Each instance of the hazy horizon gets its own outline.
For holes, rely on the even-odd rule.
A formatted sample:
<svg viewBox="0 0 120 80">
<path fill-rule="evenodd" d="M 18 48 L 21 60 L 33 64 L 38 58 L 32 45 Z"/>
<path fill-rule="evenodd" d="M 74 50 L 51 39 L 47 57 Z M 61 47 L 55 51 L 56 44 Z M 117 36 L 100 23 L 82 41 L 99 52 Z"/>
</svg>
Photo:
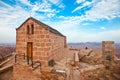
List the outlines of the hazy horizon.
<svg viewBox="0 0 120 80">
<path fill-rule="evenodd" d="M 94 44 L 92 43 L 102 44 L 102 40 L 101 42 L 67 42 L 67 44 L 79 44 L 84 43 L 82 44 L 86 43 L 89 43 Z M 16 44 L 16 42 L 14 43 L 0 43 L 1 44 Z M 120 44 L 120 43 L 113 42 L 116 44 Z"/>
</svg>

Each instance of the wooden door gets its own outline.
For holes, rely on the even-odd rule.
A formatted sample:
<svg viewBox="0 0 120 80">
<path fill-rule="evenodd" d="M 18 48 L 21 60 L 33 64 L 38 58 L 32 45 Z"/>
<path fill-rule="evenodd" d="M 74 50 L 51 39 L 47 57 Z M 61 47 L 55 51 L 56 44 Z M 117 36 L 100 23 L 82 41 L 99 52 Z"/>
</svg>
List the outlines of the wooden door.
<svg viewBox="0 0 120 80">
<path fill-rule="evenodd" d="M 33 43 L 32 42 L 28 42 L 27 45 L 27 57 L 32 59 L 33 57 Z"/>
</svg>

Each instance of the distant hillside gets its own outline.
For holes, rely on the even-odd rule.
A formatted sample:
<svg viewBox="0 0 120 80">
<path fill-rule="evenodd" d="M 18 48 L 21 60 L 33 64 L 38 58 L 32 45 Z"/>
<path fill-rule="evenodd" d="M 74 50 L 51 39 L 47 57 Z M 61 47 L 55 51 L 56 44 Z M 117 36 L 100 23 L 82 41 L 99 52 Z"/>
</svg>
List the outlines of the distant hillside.
<svg viewBox="0 0 120 80">
<path fill-rule="evenodd" d="M 97 42 L 87 42 L 85 43 L 68 43 L 68 45 L 74 47 L 75 48 L 79 48 L 84 49 L 86 47 L 93 49 L 101 49 L 102 48 L 102 44 Z"/>
<path fill-rule="evenodd" d="M 69 46 L 80 48 L 85 48 L 86 47 L 90 48 L 101 49 L 102 47 L 102 43 L 96 42 L 87 42 L 85 43 L 68 43 Z M 115 43 L 115 47 L 116 49 L 120 49 L 120 43 Z"/>
<path fill-rule="evenodd" d="M 0 43 L 0 46 L 6 46 L 9 47 L 7 46 L 15 47 L 15 43 Z"/>
</svg>

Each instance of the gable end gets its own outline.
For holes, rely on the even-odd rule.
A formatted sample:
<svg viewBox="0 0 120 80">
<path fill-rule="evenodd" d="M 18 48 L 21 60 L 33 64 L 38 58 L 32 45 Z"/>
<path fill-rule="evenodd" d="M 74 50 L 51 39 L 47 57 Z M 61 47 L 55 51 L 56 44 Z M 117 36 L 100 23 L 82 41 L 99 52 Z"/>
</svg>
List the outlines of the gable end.
<svg viewBox="0 0 120 80">
<path fill-rule="evenodd" d="M 61 36 L 66 37 L 58 31 L 51 27 L 39 21 L 32 17 L 29 18 L 24 22 L 17 28 L 15 29 L 17 30 L 24 25 L 27 21 L 31 19 L 37 23 L 41 25 L 42 24 L 44 28 L 46 28 L 50 30 L 50 32 L 55 33 L 53 34 L 57 34 Z"/>
</svg>

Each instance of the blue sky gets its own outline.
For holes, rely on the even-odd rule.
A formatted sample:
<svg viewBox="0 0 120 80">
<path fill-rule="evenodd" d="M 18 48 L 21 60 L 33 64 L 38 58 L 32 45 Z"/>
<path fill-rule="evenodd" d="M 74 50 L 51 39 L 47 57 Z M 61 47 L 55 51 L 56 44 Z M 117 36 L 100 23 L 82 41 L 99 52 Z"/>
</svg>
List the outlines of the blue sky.
<svg viewBox="0 0 120 80">
<path fill-rule="evenodd" d="M 15 43 L 16 39 L 16 33 L 15 28 L 19 27 L 27 18 L 31 16 L 52 27 L 56 29 L 62 33 L 63 34 L 67 36 L 67 42 L 100 42 L 104 40 L 116 41 L 115 42 L 120 44 L 120 0 L 0 0 L 0 43 Z"/>
</svg>

